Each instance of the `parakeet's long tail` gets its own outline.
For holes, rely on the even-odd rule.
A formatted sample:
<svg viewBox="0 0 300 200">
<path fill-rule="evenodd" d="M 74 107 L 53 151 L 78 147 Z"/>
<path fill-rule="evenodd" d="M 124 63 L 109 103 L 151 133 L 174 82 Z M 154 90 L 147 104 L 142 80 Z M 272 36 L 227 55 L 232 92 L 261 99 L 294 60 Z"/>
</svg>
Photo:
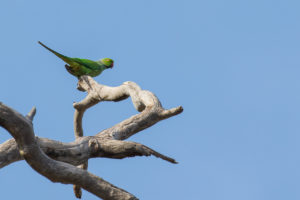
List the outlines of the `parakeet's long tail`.
<svg viewBox="0 0 300 200">
<path fill-rule="evenodd" d="M 65 62 L 70 64 L 71 58 L 70 58 L 59 53 L 53 50 L 42 43 L 43 42 L 38 41 L 38 43 L 51 52 L 60 58 L 65 61 Z"/>
</svg>

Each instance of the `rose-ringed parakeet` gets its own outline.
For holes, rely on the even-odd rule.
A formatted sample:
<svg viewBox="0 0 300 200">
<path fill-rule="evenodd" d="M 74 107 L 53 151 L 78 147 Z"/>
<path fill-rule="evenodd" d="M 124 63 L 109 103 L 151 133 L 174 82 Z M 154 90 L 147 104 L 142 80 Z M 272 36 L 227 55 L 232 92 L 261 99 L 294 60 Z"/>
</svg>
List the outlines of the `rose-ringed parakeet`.
<svg viewBox="0 0 300 200">
<path fill-rule="evenodd" d="M 109 58 L 105 58 L 101 59 L 98 61 L 93 61 L 88 59 L 74 58 L 68 57 L 61 54 L 51 49 L 39 41 L 38 43 L 54 54 L 68 64 L 69 65 L 65 65 L 66 68 L 69 73 L 79 78 L 80 76 L 84 75 L 88 75 L 94 77 L 100 75 L 104 70 L 109 68 L 113 68 L 114 62 L 113 60 Z"/>
</svg>

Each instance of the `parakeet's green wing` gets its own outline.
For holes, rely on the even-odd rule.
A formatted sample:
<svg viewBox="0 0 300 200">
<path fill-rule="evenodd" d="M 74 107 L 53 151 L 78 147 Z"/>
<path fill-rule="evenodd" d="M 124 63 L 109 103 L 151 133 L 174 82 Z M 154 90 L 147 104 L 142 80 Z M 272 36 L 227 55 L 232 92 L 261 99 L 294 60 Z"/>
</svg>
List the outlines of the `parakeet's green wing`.
<svg viewBox="0 0 300 200">
<path fill-rule="evenodd" d="M 89 75 L 93 77 L 98 76 L 105 68 L 105 66 L 100 64 L 100 63 L 87 59 L 75 58 L 71 58 L 82 67 L 78 71 L 80 75 Z"/>
<path fill-rule="evenodd" d="M 73 61 L 81 65 L 82 65 L 87 68 L 93 70 L 99 70 L 100 66 L 101 65 L 97 62 L 87 59 L 76 58 L 72 58 Z"/>
</svg>

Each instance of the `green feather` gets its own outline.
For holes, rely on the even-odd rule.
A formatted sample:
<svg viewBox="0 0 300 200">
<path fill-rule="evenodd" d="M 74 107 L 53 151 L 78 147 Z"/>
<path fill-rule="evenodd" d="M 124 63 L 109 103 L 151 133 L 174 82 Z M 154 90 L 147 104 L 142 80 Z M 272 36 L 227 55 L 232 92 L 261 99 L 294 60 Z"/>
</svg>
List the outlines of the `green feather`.
<svg viewBox="0 0 300 200">
<path fill-rule="evenodd" d="M 88 59 L 74 58 L 68 57 L 57 52 L 48 47 L 39 41 L 38 43 L 51 52 L 68 64 L 69 65 L 65 65 L 66 68 L 69 73 L 77 77 L 79 77 L 83 75 L 88 75 L 94 77 L 100 75 L 105 69 L 112 68 L 113 66 L 113 60 L 108 58 L 102 59 L 102 60 L 98 61 L 93 61 Z M 106 62 L 101 61 L 104 60 Z"/>
</svg>

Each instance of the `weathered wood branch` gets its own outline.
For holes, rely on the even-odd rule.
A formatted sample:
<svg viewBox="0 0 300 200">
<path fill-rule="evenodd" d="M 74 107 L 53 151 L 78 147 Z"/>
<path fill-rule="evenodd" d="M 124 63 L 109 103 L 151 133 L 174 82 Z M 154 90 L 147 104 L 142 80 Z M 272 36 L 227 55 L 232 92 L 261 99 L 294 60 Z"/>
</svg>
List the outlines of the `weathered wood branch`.
<svg viewBox="0 0 300 200">
<path fill-rule="evenodd" d="M 44 138 L 39 138 L 34 136 L 32 125 L 32 121 L 35 114 L 35 107 L 25 118 L 5 105 L 0 104 L 0 125 L 7 129 L 14 138 L 7 141 L 0 145 L 0 168 L 8 165 L 13 162 L 24 159 L 34 169 L 38 172 L 54 182 L 58 182 L 76 185 L 75 190 L 75 194 L 79 199 L 81 196 L 81 187 L 103 199 L 137 199 L 133 195 L 93 175 L 86 171 L 87 163 L 88 159 L 92 158 L 103 157 L 119 159 L 136 156 L 148 156 L 153 155 L 172 163 L 178 163 L 173 159 L 161 154 L 146 146 L 135 142 L 123 141 L 138 132 L 150 127 L 160 121 L 178 114 L 183 111 L 181 106 L 167 110 L 163 108 L 157 97 L 149 91 L 143 90 L 134 82 L 126 82 L 117 87 L 109 87 L 98 83 L 88 76 L 83 76 L 79 79 L 78 86 L 79 90 L 88 92 L 87 97 L 80 102 L 72 104 L 75 108 L 74 119 L 74 130 L 76 139 L 74 142 L 64 143 Z M 130 97 L 136 110 L 141 112 L 113 126 L 98 133 L 94 136 L 83 136 L 82 120 L 85 110 L 102 101 L 120 101 Z M 74 166 L 86 164 L 86 167 L 78 168 Z"/>
<path fill-rule="evenodd" d="M 84 133 L 83 134 L 82 121 L 83 115 L 85 111 L 85 110 L 94 105 L 98 102 L 94 101 L 90 101 L 90 102 L 86 107 L 82 108 L 78 108 L 74 107 L 75 108 L 74 117 L 74 134 L 76 139 L 83 137 Z M 82 191 L 79 185 L 73 185 L 73 190 L 76 197 L 80 199 L 82 195 Z M 80 165 L 77 166 L 77 167 L 82 169 L 87 170 L 88 166 L 88 160 L 86 161 Z"/>
<path fill-rule="evenodd" d="M 134 142 L 123 141 L 113 140 L 104 140 L 96 136 L 87 136 L 79 139 L 73 142 L 68 143 L 64 143 L 49 139 L 36 137 L 36 141 L 44 153 L 51 158 L 55 160 L 65 162 L 76 166 L 85 163 L 88 159 L 93 158 L 97 158 L 102 157 L 107 158 L 122 159 L 127 157 L 140 156 L 148 156 L 152 155 L 172 163 L 177 163 L 174 159 L 159 153 L 144 145 Z M 18 146 L 15 139 L 10 139 L 0 145 L 0 169 L 14 162 L 22 160 L 24 158 L 20 155 Z"/>
<path fill-rule="evenodd" d="M 161 104 L 157 97 L 151 92 L 146 90 L 142 90 L 136 83 L 132 82 L 124 82 L 121 86 L 115 87 L 109 87 L 104 85 L 98 84 L 95 80 L 88 76 L 84 76 L 79 79 L 78 86 L 79 91 L 87 91 L 88 93 L 87 97 L 82 101 L 78 103 L 74 103 L 73 106 L 78 110 L 80 110 L 80 114 L 77 115 L 81 117 L 81 119 L 77 119 L 80 123 L 77 125 L 81 127 L 81 122 L 82 117 L 86 109 L 97 103 L 101 101 L 119 101 L 125 99 L 130 96 L 135 109 L 141 113 L 137 115 L 133 116 L 114 126 L 108 129 L 102 131 L 97 134 L 98 137 L 109 139 L 125 140 L 136 133 L 148 128 L 158 122 L 164 119 L 180 114 L 183 110 L 181 106 L 167 110 L 164 109 Z"/>
<path fill-rule="evenodd" d="M 136 83 L 127 81 L 118 87 L 109 87 L 104 85 L 98 84 L 95 80 L 88 76 L 83 76 L 79 78 L 78 87 L 79 91 L 87 91 L 88 93 L 87 97 L 82 101 L 73 105 L 75 109 L 74 122 L 74 129 L 76 138 L 83 136 L 82 119 L 85 111 L 92 106 L 102 101 L 119 101 L 127 98 L 130 96 L 133 104 L 137 111 L 142 112 L 142 113 L 120 123 L 111 128 L 99 133 L 98 136 L 108 139 L 112 139 L 123 140 L 138 132 L 151 126 L 161 120 L 175 115 L 181 113 L 183 110 L 181 106 L 170 110 L 163 109 L 161 104 L 157 97 L 151 92 L 141 89 Z M 74 192 L 76 197 L 81 198 L 81 193 L 80 189 L 78 186 L 74 186 Z M 79 166 L 85 170 L 87 167 L 87 162 Z"/>
<path fill-rule="evenodd" d="M 86 171 L 64 162 L 56 161 L 48 157 L 40 148 L 37 142 L 33 131 L 33 127 L 30 119 L 32 119 L 34 114 L 28 117 L 24 117 L 12 109 L 0 103 L 0 125 L 8 131 L 16 141 L 18 145 L 19 151 L 21 155 L 32 168 L 42 175 L 46 177 L 50 180 L 54 182 L 59 182 L 67 184 L 75 184 L 79 186 L 101 198 L 106 199 L 113 199 L 117 200 L 122 199 L 138 199 L 126 191 L 125 191 Z"/>
</svg>

